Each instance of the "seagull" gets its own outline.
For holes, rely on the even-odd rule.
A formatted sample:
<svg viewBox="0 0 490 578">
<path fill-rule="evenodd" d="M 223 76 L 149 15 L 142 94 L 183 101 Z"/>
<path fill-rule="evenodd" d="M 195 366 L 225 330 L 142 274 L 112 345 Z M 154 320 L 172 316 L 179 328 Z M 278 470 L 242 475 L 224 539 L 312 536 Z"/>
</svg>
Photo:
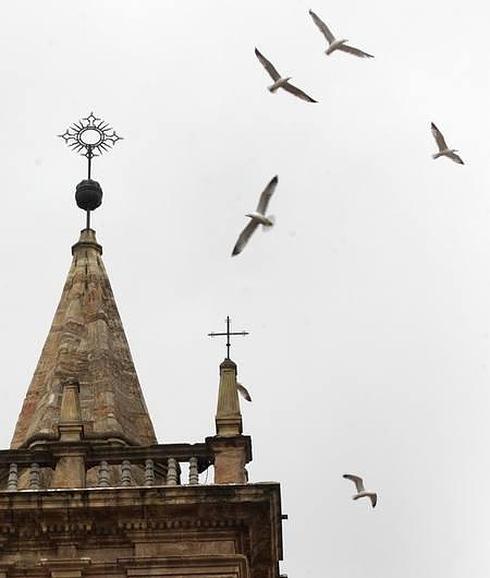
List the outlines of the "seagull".
<svg viewBox="0 0 490 578">
<path fill-rule="evenodd" d="M 315 23 L 330 45 L 325 52 L 327 56 L 336 50 L 340 50 L 359 57 L 375 58 L 374 56 L 356 48 L 347 45 L 348 40 L 344 39 L 336 39 L 330 30 L 324 22 L 310 9 L 309 13 Z"/>
<path fill-rule="evenodd" d="M 353 500 L 357 500 L 364 497 L 369 497 L 371 501 L 373 509 L 376 507 L 377 501 L 377 492 L 367 491 L 365 489 L 364 483 L 362 478 L 358 476 L 350 474 L 344 474 L 343 478 L 353 481 L 356 487 L 357 493 L 353 496 Z"/>
<path fill-rule="evenodd" d="M 268 61 L 255 47 L 255 54 L 273 80 L 275 82 L 267 88 L 271 93 L 275 93 L 280 88 L 281 88 L 307 102 L 316 103 L 318 102 L 297 87 L 288 82 L 292 77 L 282 77 L 270 61 Z"/>
<path fill-rule="evenodd" d="M 240 235 L 233 249 L 232 256 L 238 255 L 243 249 L 258 226 L 261 225 L 265 228 L 273 226 L 274 220 L 272 216 L 266 216 L 265 214 L 271 197 L 274 192 L 278 182 L 278 176 L 276 175 L 271 180 L 261 194 L 257 207 L 256 212 L 245 215 L 251 219 Z"/>
<path fill-rule="evenodd" d="M 432 159 L 436 159 L 442 156 L 446 156 L 455 162 L 463 165 L 464 163 L 460 156 L 456 154 L 457 150 L 455 149 L 449 149 L 442 134 L 433 122 L 431 124 L 431 131 L 438 146 L 439 152 L 432 155 Z"/>
<path fill-rule="evenodd" d="M 248 391 L 243 385 L 237 382 L 237 389 L 240 394 L 246 401 L 250 402 L 253 400 L 252 399 L 249 392 Z"/>
</svg>

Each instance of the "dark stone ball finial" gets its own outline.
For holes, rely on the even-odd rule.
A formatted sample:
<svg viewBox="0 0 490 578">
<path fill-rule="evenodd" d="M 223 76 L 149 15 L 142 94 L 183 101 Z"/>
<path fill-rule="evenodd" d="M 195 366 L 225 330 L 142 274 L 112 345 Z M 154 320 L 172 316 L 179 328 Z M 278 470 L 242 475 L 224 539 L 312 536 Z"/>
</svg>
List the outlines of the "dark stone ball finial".
<svg viewBox="0 0 490 578">
<path fill-rule="evenodd" d="M 102 204 L 102 190 L 98 182 L 90 179 L 88 179 L 80 182 L 77 186 L 75 196 L 78 207 L 86 211 L 93 211 Z"/>
</svg>

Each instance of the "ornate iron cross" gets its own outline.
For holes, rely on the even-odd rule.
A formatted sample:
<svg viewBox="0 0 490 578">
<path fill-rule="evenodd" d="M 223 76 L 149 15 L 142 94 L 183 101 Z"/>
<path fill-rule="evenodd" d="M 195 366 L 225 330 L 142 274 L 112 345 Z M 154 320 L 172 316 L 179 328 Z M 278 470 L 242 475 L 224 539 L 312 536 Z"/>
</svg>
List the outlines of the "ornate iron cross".
<svg viewBox="0 0 490 578">
<path fill-rule="evenodd" d="M 86 211 L 86 229 L 90 229 L 90 212 L 99 207 L 102 201 L 102 190 L 99 183 L 92 180 L 92 160 L 95 156 L 99 156 L 104 152 L 110 150 L 117 142 L 123 138 L 116 134 L 115 130 L 110 127 L 108 123 L 97 117 L 91 112 L 88 116 L 72 124 L 64 133 L 59 135 L 72 150 L 87 158 L 88 178 L 77 185 L 77 191 L 75 196 L 77 204 L 81 209 Z"/>
<path fill-rule="evenodd" d="M 91 179 L 92 160 L 95 156 L 99 156 L 104 152 L 111 149 L 118 141 L 122 139 L 108 123 L 96 117 L 92 111 L 88 116 L 72 124 L 64 133 L 59 135 L 72 150 L 86 157 L 88 162 L 88 179 Z"/>
</svg>

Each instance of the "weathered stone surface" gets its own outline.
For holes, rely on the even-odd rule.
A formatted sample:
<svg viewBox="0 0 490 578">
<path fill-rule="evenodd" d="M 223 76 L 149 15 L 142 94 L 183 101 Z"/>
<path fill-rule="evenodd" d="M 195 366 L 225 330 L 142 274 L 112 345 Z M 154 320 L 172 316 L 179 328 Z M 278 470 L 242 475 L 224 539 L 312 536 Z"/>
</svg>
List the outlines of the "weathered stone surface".
<svg viewBox="0 0 490 578">
<path fill-rule="evenodd" d="M 251 440 L 249 436 L 238 435 L 233 437 L 227 436 L 217 436 L 211 437 L 206 440 L 212 449 L 214 456 L 214 483 L 218 484 L 239 483 L 245 483 L 249 480 L 245 465 L 252 460 L 251 451 Z"/>
<path fill-rule="evenodd" d="M 281 515 L 279 484 L 264 484 L 119 488 L 25 492 L 0 492 L 0 570 L 5 568 L 9 577 L 96 578 L 109 575 L 118 578 L 129 576 L 153 576 L 215 578 L 278 578 L 278 561 L 282 558 Z"/>
<path fill-rule="evenodd" d="M 79 455 L 60 455 L 57 462 L 56 467 L 51 483 L 53 488 L 84 488 L 86 484 L 85 477 L 86 477 L 84 457 L 83 454 Z"/>
<path fill-rule="evenodd" d="M 214 456 L 214 482 L 218 484 L 237 483 L 247 483 L 247 475 L 245 464 L 251 460 L 251 444 L 249 436 L 242 436 L 242 420 L 237 385 L 237 366 L 231 359 L 227 358 L 220 364 L 220 377 L 216 415 L 215 419 L 217 436 L 206 438 L 213 450 Z"/>
<path fill-rule="evenodd" d="M 41 437 L 57 437 L 62 395 L 62 381 L 74 378 L 80 383 L 80 398 L 81 416 L 85 432 L 94 433 L 101 437 L 121 439 L 136 445 L 150 445 L 157 442 L 136 373 L 109 281 L 101 258 L 102 248 L 97 243 L 94 231 L 83 230 L 79 241 L 73 248 L 73 260 L 51 328 L 25 399 L 10 447 L 16 448 L 28 445 L 33 439 Z"/>
<path fill-rule="evenodd" d="M 251 459 L 251 438 L 242 434 L 242 421 L 236 383 L 237 366 L 229 359 L 221 364 L 215 435 L 195 444 L 157 444 L 145 405 L 121 323 L 93 231 L 85 230 L 73 250 L 73 261 L 55 317 L 21 412 L 10 450 L 0 450 L 0 508 L 0 578 L 240 578 L 279 578 L 279 562 L 282 558 L 282 522 L 279 485 L 274 483 L 248 484 L 245 466 Z M 215 484 L 200 485 L 209 470 L 214 464 Z"/>
<path fill-rule="evenodd" d="M 215 421 L 216 423 L 216 433 L 220 436 L 235 436 L 242 433 L 242 419 L 237 387 L 237 366 L 231 359 L 225 359 L 220 366 L 220 381 L 219 385 L 217 409 Z"/>
</svg>

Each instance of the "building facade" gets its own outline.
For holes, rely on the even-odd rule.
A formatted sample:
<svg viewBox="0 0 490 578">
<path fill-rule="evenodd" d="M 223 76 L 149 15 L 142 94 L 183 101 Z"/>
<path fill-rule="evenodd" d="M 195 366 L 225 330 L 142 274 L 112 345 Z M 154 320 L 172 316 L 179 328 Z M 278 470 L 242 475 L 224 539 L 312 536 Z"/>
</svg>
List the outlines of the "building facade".
<svg viewBox="0 0 490 578">
<path fill-rule="evenodd" d="M 282 519 L 279 483 L 251 483 L 245 468 L 252 458 L 250 437 L 243 434 L 235 363 L 228 358 L 221 363 L 215 433 L 196 443 L 158 444 L 156 439 L 103 261 L 102 250 L 91 227 L 85 229 L 72 249 L 72 263 L 55 316 L 19 416 L 10 448 L 0 451 L 0 578 L 32 577 L 73 578 L 125 577 L 234 578 L 279 578 L 279 562 L 282 558 Z"/>
</svg>

